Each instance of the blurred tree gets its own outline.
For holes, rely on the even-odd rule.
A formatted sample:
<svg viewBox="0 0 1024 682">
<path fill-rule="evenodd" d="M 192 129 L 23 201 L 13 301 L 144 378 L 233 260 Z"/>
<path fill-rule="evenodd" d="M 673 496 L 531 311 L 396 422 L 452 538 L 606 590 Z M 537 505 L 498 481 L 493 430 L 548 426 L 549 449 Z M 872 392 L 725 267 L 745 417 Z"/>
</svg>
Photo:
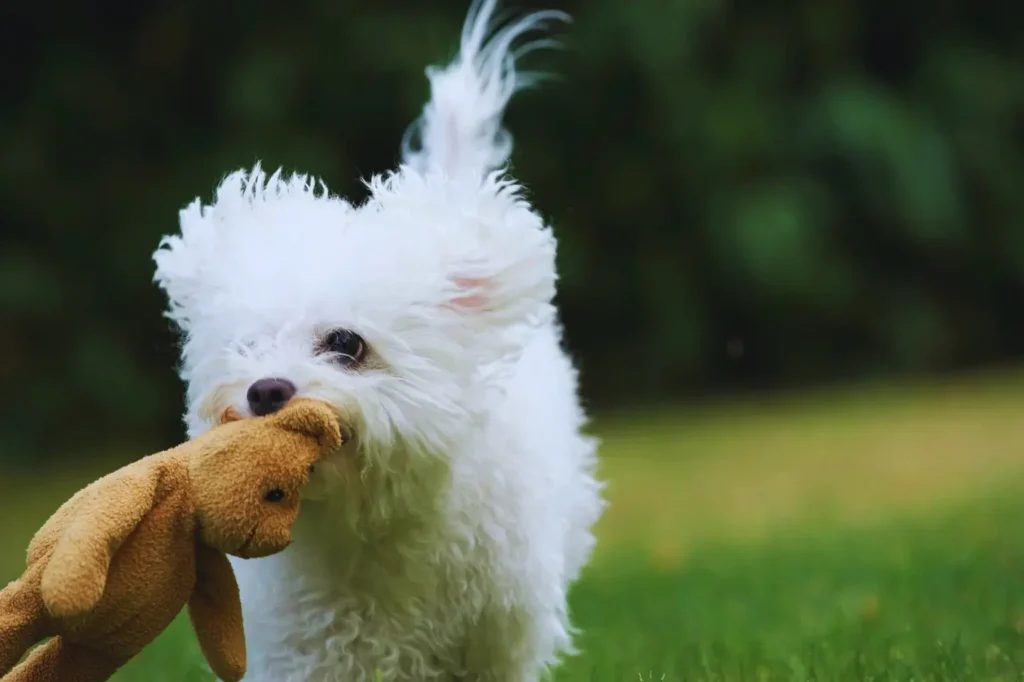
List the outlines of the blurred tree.
<svg viewBox="0 0 1024 682">
<path fill-rule="evenodd" d="M 902 371 L 935 371 L 1019 357 L 1024 349 L 1024 182 L 1024 41 L 1009 9 L 981 3 L 781 0 L 594 0 L 572 3 L 534 0 L 518 8 L 558 6 L 575 15 L 560 52 L 532 55 L 528 67 L 549 68 L 560 77 L 514 101 L 507 120 L 517 142 L 512 164 L 560 235 L 561 302 L 571 349 L 582 364 L 585 392 L 595 404 L 664 399 L 690 391 L 749 388 Z M 195 196 L 207 197 L 224 173 L 255 162 L 321 175 L 333 190 L 358 200 L 364 191 L 358 180 L 395 164 L 400 137 L 427 97 L 423 66 L 451 57 L 468 0 L 436 2 L 313 0 L 301 3 L 107 2 L 6 3 L 0 9 L 0 85 L 0 217 L 0 379 L 3 383 L 0 456 L 10 458 L 129 440 L 168 443 L 180 437 L 181 388 L 174 373 L 177 349 L 152 278 L 151 253 L 162 235 L 176 230 L 177 210 Z"/>
</svg>

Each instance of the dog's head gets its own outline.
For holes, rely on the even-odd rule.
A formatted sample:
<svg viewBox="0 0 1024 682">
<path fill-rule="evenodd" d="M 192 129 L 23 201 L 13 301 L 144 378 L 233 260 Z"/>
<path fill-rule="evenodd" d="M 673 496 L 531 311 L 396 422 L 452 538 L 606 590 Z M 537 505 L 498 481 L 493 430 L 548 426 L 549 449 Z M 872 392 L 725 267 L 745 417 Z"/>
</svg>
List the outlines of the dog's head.
<svg viewBox="0 0 1024 682">
<path fill-rule="evenodd" d="M 532 328 L 551 320 L 555 280 L 555 245 L 549 230 L 521 197 L 517 187 L 495 175 L 465 182 L 408 168 L 370 182 L 371 198 L 358 208 L 334 196 L 305 176 L 266 176 L 258 167 L 250 173 L 239 172 L 226 177 L 209 206 L 194 202 L 180 213 L 180 234 L 165 238 L 155 254 L 157 282 L 169 297 L 169 316 L 182 331 L 182 377 L 187 385 L 187 425 L 191 435 L 204 431 L 230 407 L 242 414 L 264 414 L 276 410 L 294 395 L 323 399 L 335 408 L 349 437 L 345 448 L 321 468 L 320 486 L 344 482 L 347 474 L 401 477 L 430 462 L 444 463 L 480 415 L 488 410 L 502 374 L 515 360 Z"/>
<path fill-rule="evenodd" d="M 305 176 L 267 176 L 258 168 L 226 177 L 209 206 L 197 200 L 181 212 L 180 234 L 165 239 L 156 253 L 156 280 L 169 297 L 169 315 L 183 332 L 182 376 L 187 385 L 187 423 L 191 435 L 203 431 L 230 408 L 241 414 L 264 414 L 278 409 L 293 396 L 317 397 L 335 407 L 347 436 L 344 450 L 320 465 L 307 493 L 353 481 L 341 498 L 352 504 L 374 506 L 383 518 L 391 501 L 410 499 L 438 482 L 436 478 L 464 448 L 475 423 L 492 410 L 497 390 L 535 327 L 551 323 L 555 285 L 555 243 L 550 231 L 500 172 L 511 150 L 511 138 L 501 125 L 503 111 L 513 93 L 536 79 L 516 72 L 514 56 L 551 43 L 546 39 L 514 48 L 517 38 L 566 16 L 556 11 L 536 12 L 509 22 L 494 24 L 495 0 L 477 0 L 471 5 L 456 58 L 447 67 L 427 69 L 432 97 L 402 144 L 403 164 L 397 172 L 370 181 L 371 199 L 356 208 Z"/>
</svg>

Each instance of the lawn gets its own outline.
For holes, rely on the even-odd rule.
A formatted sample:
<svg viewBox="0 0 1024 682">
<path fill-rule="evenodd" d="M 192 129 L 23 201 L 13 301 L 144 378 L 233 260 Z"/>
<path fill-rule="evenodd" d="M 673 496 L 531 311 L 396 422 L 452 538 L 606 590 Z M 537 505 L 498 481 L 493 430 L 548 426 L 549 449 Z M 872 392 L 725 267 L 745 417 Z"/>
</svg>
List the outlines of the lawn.
<svg viewBox="0 0 1024 682">
<path fill-rule="evenodd" d="M 571 597 L 583 654 L 567 662 L 554 677 L 559 682 L 827 680 L 1024 680 L 1024 523 L 1024 378 L 1019 374 L 905 386 L 882 386 L 609 416 L 596 420 L 595 429 L 605 441 L 602 460 L 611 506 L 599 528 L 600 550 Z M 77 472 L 47 482 L 7 481 L 10 493 L 0 505 L 6 525 L 0 533 L 0 580 L 17 574 L 25 542 L 60 500 L 95 472 Z M 185 623 L 181 621 L 115 678 L 120 682 L 202 679 L 196 644 Z"/>
</svg>

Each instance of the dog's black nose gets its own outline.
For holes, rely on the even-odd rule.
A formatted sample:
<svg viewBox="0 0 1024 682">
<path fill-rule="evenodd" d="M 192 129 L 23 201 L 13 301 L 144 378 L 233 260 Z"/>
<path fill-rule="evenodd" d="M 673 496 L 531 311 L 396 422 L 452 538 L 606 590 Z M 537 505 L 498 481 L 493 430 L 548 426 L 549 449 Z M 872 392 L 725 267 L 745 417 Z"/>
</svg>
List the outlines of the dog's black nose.
<svg viewBox="0 0 1024 682">
<path fill-rule="evenodd" d="M 296 394 L 296 388 L 293 383 L 285 379 L 277 378 L 264 378 L 252 383 L 247 392 L 247 399 L 250 409 L 255 416 L 264 416 L 280 410 Z"/>
</svg>

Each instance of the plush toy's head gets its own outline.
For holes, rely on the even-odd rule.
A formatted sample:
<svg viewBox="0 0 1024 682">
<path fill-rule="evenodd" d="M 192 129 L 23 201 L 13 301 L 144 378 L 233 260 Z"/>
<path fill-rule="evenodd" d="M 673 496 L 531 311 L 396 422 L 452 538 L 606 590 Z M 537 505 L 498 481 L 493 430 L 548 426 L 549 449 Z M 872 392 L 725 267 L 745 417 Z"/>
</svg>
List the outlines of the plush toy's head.
<svg viewBox="0 0 1024 682">
<path fill-rule="evenodd" d="M 222 426 L 211 433 L 188 463 L 193 496 L 196 506 L 201 540 L 212 547 L 229 554 L 245 558 L 263 557 L 284 549 L 291 541 L 291 527 L 298 513 L 301 492 L 317 461 L 324 455 L 339 448 L 343 442 L 339 421 L 331 408 L 320 401 L 299 398 L 277 413 L 268 416 L 242 420 L 234 411 L 225 413 Z"/>
</svg>

